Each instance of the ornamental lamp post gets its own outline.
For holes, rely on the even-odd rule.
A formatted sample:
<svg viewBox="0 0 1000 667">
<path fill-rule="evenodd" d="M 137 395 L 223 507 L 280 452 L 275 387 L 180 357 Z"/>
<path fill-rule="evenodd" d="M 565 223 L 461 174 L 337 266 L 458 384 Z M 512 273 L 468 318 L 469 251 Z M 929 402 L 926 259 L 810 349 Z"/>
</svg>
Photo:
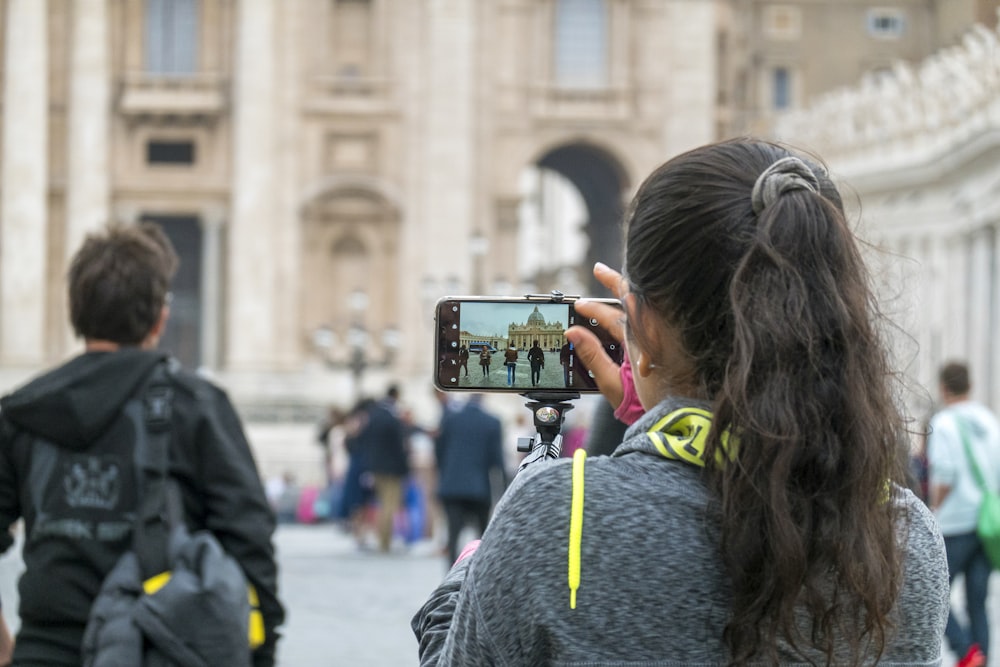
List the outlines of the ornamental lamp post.
<svg viewBox="0 0 1000 667">
<path fill-rule="evenodd" d="M 369 301 L 367 294 L 359 289 L 350 293 L 347 299 L 350 311 L 350 323 L 343 338 L 339 337 L 330 325 L 322 324 L 312 332 L 312 343 L 317 355 L 328 369 L 343 369 L 348 371 L 351 378 L 352 392 L 355 402 L 360 401 L 363 395 L 363 381 L 366 370 L 372 367 L 387 367 L 392 364 L 402 343 L 402 336 L 396 325 L 389 325 L 383 328 L 376 344 L 380 349 L 374 355 L 371 349 L 373 338 L 366 327 L 366 317 Z"/>
</svg>

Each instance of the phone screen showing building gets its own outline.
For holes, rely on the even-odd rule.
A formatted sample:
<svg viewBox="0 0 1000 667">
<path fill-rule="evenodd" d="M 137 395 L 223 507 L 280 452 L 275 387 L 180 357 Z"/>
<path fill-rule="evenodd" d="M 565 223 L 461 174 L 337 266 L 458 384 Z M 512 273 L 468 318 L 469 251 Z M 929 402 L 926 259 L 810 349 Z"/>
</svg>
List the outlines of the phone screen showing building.
<svg viewBox="0 0 1000 667">
<path fill-rule="evenodd" d="M 591 327 L 605 343 L 605 347 L 614 358 L 620 360 L 621 348 L 596 321 L 577 321 L 571 303 L 548 303 L 523 300 L 492 301 L 455 299 L 438 303 L 437 384 L 442 389 L 525 392 L 544 391 L 597 392 L 596 384 L 563 334 L 573 323 Z"/>
</svg>

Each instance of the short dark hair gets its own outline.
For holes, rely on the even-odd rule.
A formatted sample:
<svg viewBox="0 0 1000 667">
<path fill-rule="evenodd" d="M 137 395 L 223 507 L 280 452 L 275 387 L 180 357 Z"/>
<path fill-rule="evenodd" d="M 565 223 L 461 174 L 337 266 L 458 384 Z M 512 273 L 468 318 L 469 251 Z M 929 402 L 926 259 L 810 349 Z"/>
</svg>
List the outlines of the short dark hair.
<svg viewBox="0 0 1000 667">
<path fill-rule="evenodd" d="M 68 273 L 68 292 L 71 323 L 77 336 L 91 340 L 107 340 L 122 345 L 138 345 L 150 333 L 157 321 L 168 294 L 170 282 L 178 266 L 178 258 L 171 243 L 158 225 L 146 222 L 135 225 L 110 225 L 103 230 L 88 235 L 72 259 Z"/>
<path fill-rule="evenodd" d="M 970 382 L 968 366 L 960 362 L 949 362 L 942 367 L 939 373 L 939 380 L 945 391 L 954 396 L 961 396 L 969 393 L 971 387 Z"/>
</svg>

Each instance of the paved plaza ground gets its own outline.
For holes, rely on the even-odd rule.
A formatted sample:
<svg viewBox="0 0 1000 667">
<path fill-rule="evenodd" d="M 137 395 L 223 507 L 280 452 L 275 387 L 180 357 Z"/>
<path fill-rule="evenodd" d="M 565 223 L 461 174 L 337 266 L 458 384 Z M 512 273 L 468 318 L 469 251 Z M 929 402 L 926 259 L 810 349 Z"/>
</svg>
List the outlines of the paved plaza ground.
<svg viewBox="0 0 1000 667">
<path fill-rule="evenodd" d="M 288 607 L 288 617 L 278 654 L 278 667 L 414 667 L 418 666 L 416 641 L 409 627 L 409 620 L 444 575 L 444 563 L 434 543 L 419 543 L 408 549 L 400 548 L 387 555 L 358 550 L 352 541 L 331 524 L 312 525 L 281 525 L 276 537 L 280 569 L 281 595 Z M 16 629 L 16 577 L 22 569 L 19 553 L 16 549 L 0 558 L 0 595 L 3 601 L 3 613 Z M 1000 576 L 993 576 L 990 603 L 994 642 L 1000 645 Z M 996 651 L 990 661 L 992 667 L 1000 667 L 1000 651 Z M 955 665 L 953 657 L 946 653 L 944 667 Z"/>
</svg>

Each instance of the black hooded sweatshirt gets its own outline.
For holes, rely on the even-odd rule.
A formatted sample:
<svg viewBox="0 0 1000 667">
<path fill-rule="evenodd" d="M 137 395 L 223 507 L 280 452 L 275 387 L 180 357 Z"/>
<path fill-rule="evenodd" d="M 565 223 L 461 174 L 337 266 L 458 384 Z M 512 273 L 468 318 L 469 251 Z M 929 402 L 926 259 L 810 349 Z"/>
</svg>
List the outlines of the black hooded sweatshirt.
<svg viewBox="0 0 1000 667">
<path fill-rule="evenodd" d="M 0 549 L 11 544 L 7 527 L 22 516 L 25 522 L 24 571 L 19 582 L 21 626 L 15 647 L 14 664 L 80 665 L 80 644 L 91 605 L 104 578 L 128 546 L 137 497 L 137 481 L 133 457 L 135 422 L 122 412 L 131 397 L 140 395 L 154 366 L 167 357 L 161 352 L 127 348 L 112 352 L 83 353 L 0 400 Z M 259 595 L 267 642 L 253 653 L 255 667 L 273 666 L 277 629 L 285 615 L 277 596 L 277 571 L 272 540 L 275 525 L 248 442 L 234 408 L 222 390 L 194 374 L 177 371 L 168 375 L 173 386 L 172 428 L 169 457 L 170 471 L 182 491 L 186 520 L 191 530 L 208 529 L 240 564 Z M 52 447 L 58 455 L 51 469 L 31 465 L 33 452 Z"/>
</svg>

